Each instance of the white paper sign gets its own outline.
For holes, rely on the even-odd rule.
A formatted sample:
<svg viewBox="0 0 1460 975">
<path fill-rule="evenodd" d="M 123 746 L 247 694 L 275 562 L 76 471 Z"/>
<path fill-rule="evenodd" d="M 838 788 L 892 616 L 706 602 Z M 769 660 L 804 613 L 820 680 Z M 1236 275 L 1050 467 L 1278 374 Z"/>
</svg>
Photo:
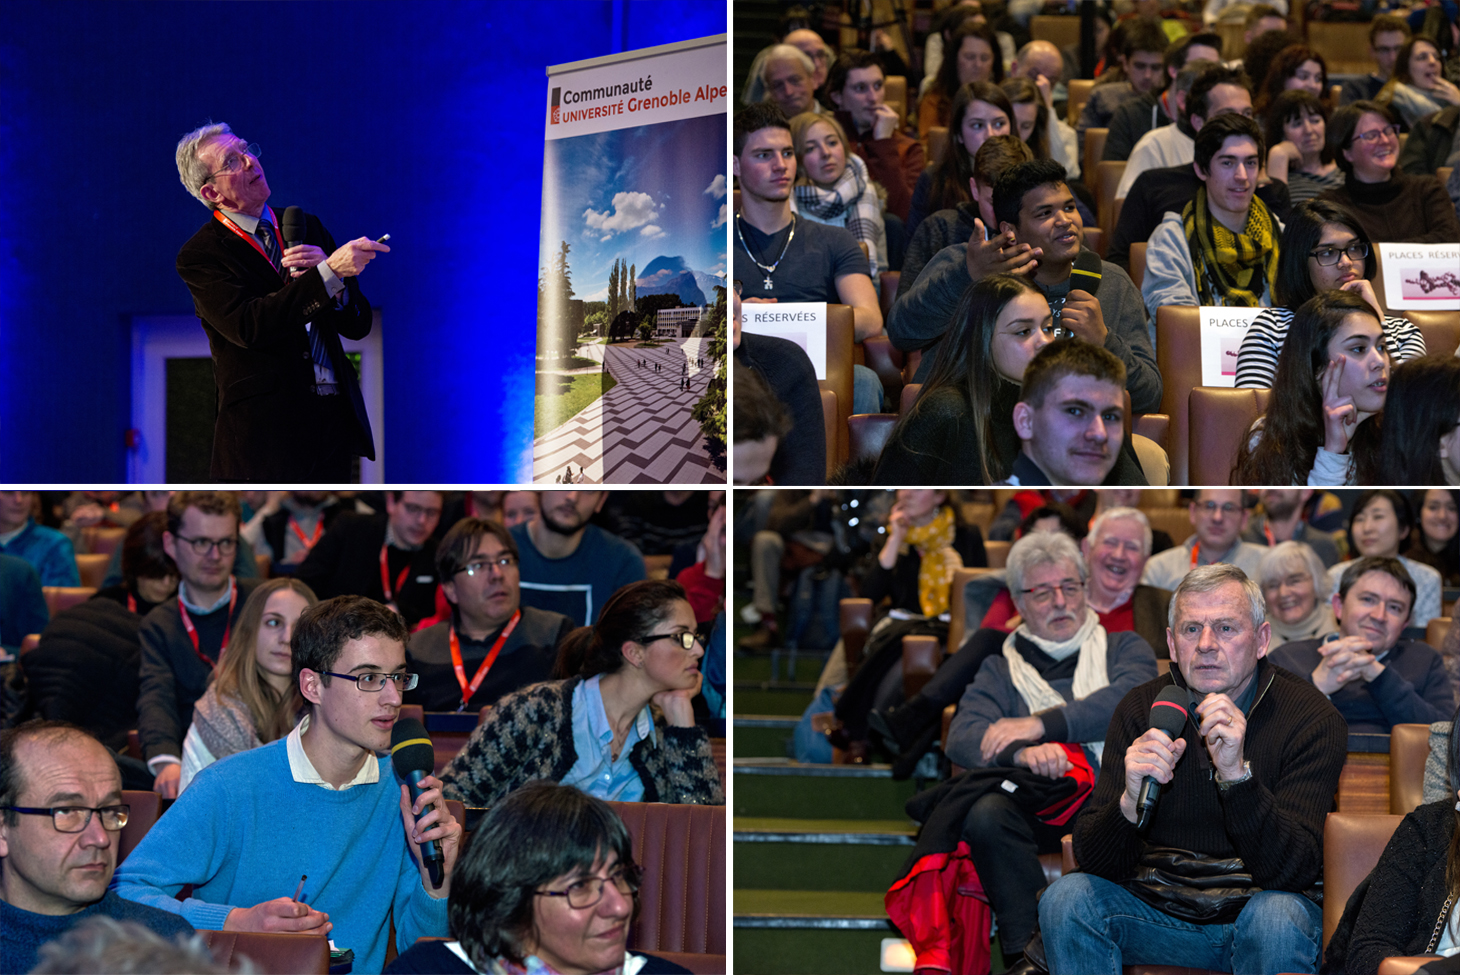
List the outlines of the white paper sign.
<svg viewBox="0 0 1460 975">
<path fill-rule="evenodd" d="M 1199 319 L 1201 332 L 1202 386 L 1235 387 L 1238 353 L 1252 320 L 1265 309 L 1254 307 L 1232 307 L 1204 306 L 1199 309 Z"/>
<path fill-rule="evenodd" d="M 826 380 L 826 338 L 827 304 L 823 302 L 784 302 L 770 303 L 746 302 L 742 305 L 742 331 L 778 337 L 793 342 L 804 350 L 812 362 L 818 380 Z"/>
<path fill-rule="evenodd" d="M 1435 244 L 1378 243 L 1383 273 L 1386 306 L 1390 309 L 1460 310 L 1460 243 Z"/>
</svg>

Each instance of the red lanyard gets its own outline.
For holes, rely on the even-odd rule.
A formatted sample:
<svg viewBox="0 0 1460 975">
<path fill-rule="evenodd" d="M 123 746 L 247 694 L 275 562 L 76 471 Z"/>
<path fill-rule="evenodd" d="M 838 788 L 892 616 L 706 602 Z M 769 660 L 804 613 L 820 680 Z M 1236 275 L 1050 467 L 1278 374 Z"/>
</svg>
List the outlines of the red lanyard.
<svg viewBox="0 0 1460 975">
<path fill-rule="evenodd" d="M 520 619 L 521 613 L 520 608 L 513 615 L 491 648 L 485 659 L 468 685 L 458 638 L 454 626 L 449 629 L 449 642 L 452 659 L 457 679 L 462 691 L 462 702 L 457 712 L 464 711 L 497 658 L 503 646 Z"/>
<path fill-rule="evenodd" d="M 192 643 L 195 653 L 211 670 L 216 668 L 216 663 L 201 652 L 199 636 L 181 597 L 180 593 L 177 598 L 179 611 L 181 620 Z M 237 595 L 236 581 L 231 575 L 229 580 L 230 592 L 228 616 L 222 641 L 219 650 L 219 658 L 226 649 L 231 631 L 231 622 Z"/>
<path fill-rule="evenodd" d="M 135 596 L 128 592 L 127 599 L 127 606 L 129 611 L 133 613 L 137 613 L 137 605 Z"/>
<path fill-rule="evenodd" d="M 1277 544 L 1269 523 L 1264 518 L 1263 527 L 1263 531 L 1269 547 L 1273 547 Z"/>
<path fill-rule="evenodd" d="M 291 515 L 288 522 L 288 526 L 292 530 L 304 547 L 306 552 L 312 549 L 322 536 L 323 530 L 323 517 L 321 516 L 317 522 L 316 527 L 311 537 L 306 537 L 301 527 L 295 518 Z"/>
<path fill-rule="evenodd" d="M 1198 561 L 1200 545 L 1199 541 L 1194 543 L 1191 555 L 1191 568 L 1196 568 L 1198 564 Z"/>
<path fill-rule="evenodd" d="M 387 562 L 388 541 L 380 550 L 379 560 L 381 579 L 385 600 L 388 605 L 392 605 L 396 592 L 400 591 L 405 582 L 411 567 L 409 563 L 400 571 L 393 589 L 390 583 Z"/>
<path fill-rule="evenodd" d="M 240 227 L 220 210 L 214 210 L 214 216 L 226 227 L 249 244 L 273 266 L 273 262 L 254 235 L 249 234 Z M 267 213 L 269 222 L 277 229 L 278 224 L 274 217 L 272 209 L 266 205 L 265 209 Z"/>
</svg>

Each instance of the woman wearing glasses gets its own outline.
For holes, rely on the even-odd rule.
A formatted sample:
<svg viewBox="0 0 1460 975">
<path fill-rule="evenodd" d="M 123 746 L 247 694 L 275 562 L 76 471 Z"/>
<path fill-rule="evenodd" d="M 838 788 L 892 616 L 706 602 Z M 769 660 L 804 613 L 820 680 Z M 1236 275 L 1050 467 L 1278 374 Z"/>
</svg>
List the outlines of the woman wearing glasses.
<svg viewBox="0 0 1460 975">
<path fill-rule="evenodd" d="M 642 975 L 688 971 L 664 959 L 625 950 L 635 913 L 639 883 L 629 832 L 612 807 L 574 788 L 539 781 L 527 784 L 494 806 L 483 820 L 455 872 L 448 908 L 452 941 L 420 941 L 386 968 L 387 973 L 471 973 L 507 975 L 529 971 L 563 973 L 637 972 Z"/>
<path fill-rule="evenodd" d="M 1344 186 L 1326 191 L 1318 198 L 1340 203 L 1355 213 L 1372 242 L 1453 243 L 1460 239 L 1460 220 L 1442 184 L 1432 175 L 1410 175 L 1396 169 L 1399 156 L 1398 119 L 1392 109 L 1372 101 L 1362 100 L 1336 110 L 1328 127 L 1328 145 L 1346 178 Z"/>
<path fill-rule="evenodd" d="M 183 743 L 180 791 L 186 789 L 199 770 L 224 757 L 285 737 L 295 725 L 305 704 L 295 681 L 290 641 L 294 626 L 303 610 L 319 601 L 311 589 L 300 581 L 286 577 L 266 581 L 253 591 L 245 603 L 232 636 L 221 657 L 214 680 L 194 706 L 193 719 Z"/>
<path fill-rule="evenodd" d="M 547 779 L 578 787 L 599 798 L 627 801 L 723 804 L 724 797 L 705 729 L 695 724 L 692 703 L 703 681 L 698 664 L 705 651 L 695 634 L 695 616 L 684 589 L 675 582 L 647 580 L 624 586 L 607 601 L 595 626 L 574 631 L 560 649 L 560 661 L 575 661 L 577 677 L 532 685 L 501 700 L 442 774 L 446 796 L 473 806 L 491 806 L 531 779 Z"/>
<path fill-rule="evenodd" d="M 1395 363 L 1426 354 L 1424 338 L 1418 327 L 1405 318 L 1384 316 L 1371 282 L 1377 266 L 1373 247 L 1356 214 L 1342 205 L 1320 199 L 1295 206 L 1284 229 L 1279 248 L 1279 267 L 1274 289 L 1274 306 L 1258 313 L 1239 348 L 1235 385 L 1239 388 L 1272 388 L 1278 360 L 1296 309 L 1321 291 L 1340 290 L 1358 295 L 1381 316 L 1386 347 Z"/>
</svg>

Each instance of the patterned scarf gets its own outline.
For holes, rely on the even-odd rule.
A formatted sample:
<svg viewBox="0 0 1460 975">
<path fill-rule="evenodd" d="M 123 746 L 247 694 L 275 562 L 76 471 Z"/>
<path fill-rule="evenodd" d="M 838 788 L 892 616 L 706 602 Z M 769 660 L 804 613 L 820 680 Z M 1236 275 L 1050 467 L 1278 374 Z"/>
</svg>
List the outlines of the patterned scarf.
<svg viewBox="0 0 1460 975">
<path fill-rule="evenodd" d="M 1204 306 L 1215 305 L 1257 307 L 1265 289 L 1270 296 L 1278 268 L 1278 248 L 1273 219 L 1265 204 L 1255 196 L 1249 206 L 1246 226 L 1242 235 L 1235 234 L 1213 219 L 1207 208 L 1207 189 L 1203 185 L 1181 213 L 1197 285 L 1199 302 Z"/>
<path fill-rule="evenodd" d="M 1107 662 L 1107 634 L 1096 613 L 1087 607 L 1085 620 L 1079 630 L 1067 641 L 1055 642 L 1036 636 L 1026 624 L 1022 624 L 1006 637 L 1002 650 L 1009 667 L 1011 681 L 1023 699 L 1031 715 L 1070 703 L 1062 697 L 1016 649 L 1016 635 L 1029 640 L 1056 660 L 1063 660 L 1076 651 L 1080 653 L 1071 690 L 1074 700 L 1081 700 L 1109 685 Z M 1097 765 L 1103 753 L 1104 741 L 1080 743 L 1092 752 Z"/>
<path fill-rule="evenodd" d="M 939 507 L 933 519 L 926 525 L 910 527 L 906 536 L 907 544 L 917 548 L 921 560 L 918 579 L 919 601 L 922 612 L 927 617 L 938 617 L 949 610 L 950 588 L 953 574 L 962 567 L 961 555 L 952 547 L 955 535 L 955 524 L 952 509 L 947 505 Z"/>
<path fill-rule="evenodd" d="M 857 155 L 848 155 L 846 167 L 840 179 L 828 190 L 809 182 L 796 185 L 794 191 L 796 206 L 799 211 L 820 222 L 845 220 L 844 226 L 856 239 L 865 243 L 873 263 L 873 280 L 876 281 L 878 252 L 877 229 L 881 208 L 881 202 L 876 191 L 871 186 L 865 163 Z"/>
</svg>

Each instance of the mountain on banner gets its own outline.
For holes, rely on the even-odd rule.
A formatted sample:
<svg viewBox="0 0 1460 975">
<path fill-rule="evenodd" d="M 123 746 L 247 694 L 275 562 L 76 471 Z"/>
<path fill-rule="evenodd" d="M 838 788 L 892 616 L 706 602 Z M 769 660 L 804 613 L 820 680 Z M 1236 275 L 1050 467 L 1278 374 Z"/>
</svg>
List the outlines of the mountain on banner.
<svg viewBox="0 0 1460 975">
<path fill-rule="evenodd" d="M 701 306 L 709 302 L 701 285 L 701 279 L 707 276 L 688 267 L 682 257 L 658 256 L 647 265 L 636 279 L 637 293 L 641 295 L 652 294 L 675 294 L 687 305 Z"/>
</svg>

